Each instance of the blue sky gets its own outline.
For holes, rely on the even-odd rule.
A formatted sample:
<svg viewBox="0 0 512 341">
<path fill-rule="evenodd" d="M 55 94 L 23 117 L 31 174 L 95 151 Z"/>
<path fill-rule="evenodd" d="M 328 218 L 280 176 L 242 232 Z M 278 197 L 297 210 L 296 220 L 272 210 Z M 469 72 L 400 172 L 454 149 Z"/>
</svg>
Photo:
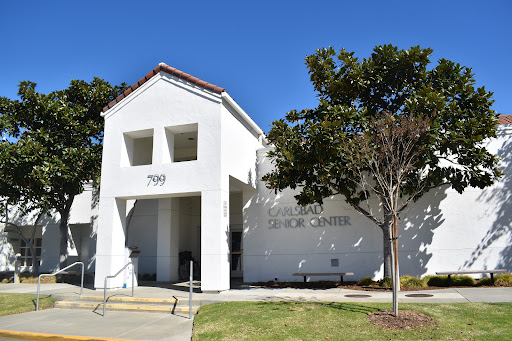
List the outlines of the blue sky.
<svg viewBox="0 0 512 341">
<path fill-rule="evenodd" d="M 15 99 L 19 80 L 29 80 L 37 83 L 40 93 L 66 88 L 72 78 L 90 81 L 95 75 L 114 84 L 135 82 L 161 62 L 165 63 L 213 84 L 224 87 L 264 131 L 268 131 L 270 122 L 283 116 L 288 110 L 316 107 L 316 100 L 303 59 L 318 48 L 332 46 L 338 49 L 344 47 L 362 58 L 369 56 L 374 46 L 389 43 L 402 48 L 418 45 L 435 49 L 431 61 L 447 58 L 473 68 L 478 85 L 494 92 L 494 109 L 503 114 L 512 114 L 511 94 L 512 63 L 512 2 L 508 1 L 320 1 L 150 1 L 28 1 L 1 1 L 0 6 L 0 29 L 2 50 L 0 54 L 0 95 Z"/>
</svg>

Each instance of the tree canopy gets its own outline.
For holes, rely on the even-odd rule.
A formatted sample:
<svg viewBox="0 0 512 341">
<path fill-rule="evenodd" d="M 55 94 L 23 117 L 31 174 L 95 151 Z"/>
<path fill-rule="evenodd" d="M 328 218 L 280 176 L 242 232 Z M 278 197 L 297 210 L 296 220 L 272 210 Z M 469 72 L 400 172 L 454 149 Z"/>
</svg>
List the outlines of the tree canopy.
<svg viewBox="0 0 512 341">
<path fill-rule="evenodd" d="M 493 93 L 477 86 L 471 69 L 442 58 L 433 66 L 429 64 L 432 49 L 415 47 L 403 51 L 392 45 L 376 46 L 370 57 L 361 60 L 344 49 L 337 52 L 332 47 L 320 49 L 305 59 L 319 103 L 315 109 L 291 110 L 284 118 L 273 122 L 267 138 L 275 148 L 268 153 L 276 168 L 263 177 L 269 187 L 277 192 L 289 187 L 298 190 L 296 197 L 299 204 L 322 203 L 323 199 L 340 193 L 352 207 L 381 227 L 384 234 L 384 259 L 385 277 L 390 276 L 391 251 L 388 246 L 394 221 L 398 221 L 398 214 L 432 188 L 447 185 L 460 192 L 469 186 L 483 188 L 492 184 L 500 175 L 495 157 L 485 147 L 485 140 L 496 136 L 497 114 L 491 109 Z M 372 197 L 378 203 L 372 206 Z"/>
<path fill-rule="evenodd" d="M 99 78 L 95 78 L 89 83 L 79 80 L 72 80 L 68 88 L 46 94 L 37 93 L 36 84 L 28 81 L 20 82 L 18 94 L 20 98 L 13 100 L 4 97 L 0 97 L 0 130 L 2 134 L 0 145 L 0 173 L 2 180 L 0 184 L 0 194 L 4 199 L 6 205 L 14 205 L 26 211 L 35 210 L 47 214 L 59 212 L 61 221 L 61 266 L 65 262 L 67 250 L 68 217 L 74 198 L 84 190 L 85 183 L 98 177 L 101 165 L 103 130 L 103 119 L 100 115 L 103 107 L 126 89 L 126 85 L 114 86 Z"/>
</svg>

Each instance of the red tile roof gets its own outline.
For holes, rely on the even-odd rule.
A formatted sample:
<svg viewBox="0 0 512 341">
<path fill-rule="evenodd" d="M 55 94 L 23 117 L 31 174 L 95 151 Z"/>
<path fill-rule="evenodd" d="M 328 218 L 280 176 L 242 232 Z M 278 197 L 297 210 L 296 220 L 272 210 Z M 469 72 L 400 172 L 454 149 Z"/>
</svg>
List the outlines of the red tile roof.
<svg viewBox="0 0 512 341">
<path fill-rule="evenodd" d="M 501 125 L 512 124 L 512 115 L 501 115 L 498 118 L 500 126 Z"/>
<path fill-rule="evenodd" d="M 108 105 L 103 108 L 103 113 L 110 109 L 135 90 L 150 79 L 161 71 L 201 87 L 203 88 L 219 94 L 225 91 L 225 89 L 212 84 L 208 83 L 174 68 L 169 66 L 164 63 L 161 63 L 142 78 L 136 83 L 129 88 L 122 94 L 118 96 L 115 100 L 111 101 Z"/>
</svg>

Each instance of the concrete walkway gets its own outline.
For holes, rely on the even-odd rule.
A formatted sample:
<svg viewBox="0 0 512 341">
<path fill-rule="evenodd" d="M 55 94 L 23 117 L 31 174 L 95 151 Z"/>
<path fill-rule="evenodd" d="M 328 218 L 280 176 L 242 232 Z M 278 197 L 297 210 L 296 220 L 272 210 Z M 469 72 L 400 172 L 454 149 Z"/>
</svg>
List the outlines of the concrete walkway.
<svg viewBox="0 0 512 341">
<path fill-rule="evenodd" d="M 52 309 L 41 311 L 0 317 L 0 336 L 14 337 L 19 336 L 32 340 L 32 336 L 37 336 L 38 340 L 44 339 L 45 335 L 61 335 L 62 339 L 81 340 L 119 339 L 142 340 L 161 340 L 178 341 L 191 339 L 193 321 L 183 316 L 160 313 L 128 312 L 111 311 L 104 317 L 99 314 L 84 310 L 58 309 Z M 81 336 L 86 338 L 75 338 Z M 4 333 L 10 331 L 14 333 Z"/>
<path fill-rule="evenodd" d="M 156 313 L 108 311 L 105 317 L 96 312 L 83 310 L 51 309 L 43 311 L 0 317 L 0 337 L 18 337 L 41 340 L 48 339 L 45 334 L 62 335 L 69 339 L 84 340 L 120 339 L 145 340 L 190 340 L 192 332 L 192 321 L 185 316 Z M 243 287 L 219 293 L 194 293 L 193 302 L 198 305 L 217 302 L 240 301 L 316 301 L 361 303 L 366 302 L 391 302 L 392 296 L 390 292 L 370 291 L 357 291 L 337 288 L 329 289 L 295 289 L 291 288 L 273 289 L 254 287 Z M 452 288 L 416 291 L 404 291 L 399 293 L 399 303 L 426 303 L 485 302 L 512 302 L 512 288 Z M 188 287 L 162 284 L 158 287 L 141 286 L 135 289 L 135 296 L 147 298 L 169 298 L 176 297 L 184 300 L 188 299 Z M 79 295 L 80 287 L 66 284 L 43 284 L 41 288 L 41 294 L 55 296 Z M 0 293 L 36 293 L 37 285 L 31 284 L 0 284 Z M 109 290 L 108 296 L 130 296 L 131 289 Z M 84 295 L 101 296 L 104 291 L 84 288 Z M 418 294 L 432 295 L 427 297 L 414 297 Z"/>
</svg>

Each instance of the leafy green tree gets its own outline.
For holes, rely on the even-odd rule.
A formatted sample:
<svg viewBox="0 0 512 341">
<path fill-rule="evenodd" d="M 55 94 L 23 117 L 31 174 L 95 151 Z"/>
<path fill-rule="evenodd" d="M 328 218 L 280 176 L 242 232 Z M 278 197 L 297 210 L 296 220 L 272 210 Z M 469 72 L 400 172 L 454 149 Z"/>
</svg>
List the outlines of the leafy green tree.
<svg viewBox="0 0 512 341">
<path fill-rule="evenodd" d="M 460 193 L 469 186 L 483 188 L 492 184 L 500 175 L 496 158 L 483 146 L 487 138 L 496 137 L 497 114 L 491 109 L 493 95 L 483 87 L 475 89 L 475 79 L 470 69 L 445 59 L 439 60 L 437 64 L 429 69 L 431 50 L 414 47 L 403 51 L 392 45 L 376 46 L 369 58 L 360 60 L 343 48 L 338 54 L 333 48 L 323 48 L 305 59 L 319 102 L 316 108 L 288 112 L 284 118 L 273 122 L 268 138 L 275 148 L 268 153 L 276 168 L 262 178 L 269 187 L 277 192 L 289 187 L 299 191 L 295 197 L 300 204 L 322 203 L 324 198 L 339 194 L 357 211 L 379 226 L 383 233 L 384 277 L 398 277 L 398 270 L 393 271 L 393 254 L 397 265 L 396 240 L 398 236 L 398 215 L 430 189 L 445 185 L 451 186 Z"/>
<path fill-rule="evenodd" d="M 35 209 L 44 214 L 60 213 L 60 266 L 65 267 L 67 256 L 69 213 L 75 197 L 83 191 L 85 183 L 98 178 L 101 165 L 103 130 L 103 119 L 100 114 L 104 106 L 123 92 L 127 88 L 124 83 L 119 86 L 113 86 L 101 79 L 95 78 L 89 83 L 78 80 L 72 80 L 68 88 L 60 91 L 54 91 L 48 94 L 41 94 L 36 91 L 36 84 L 28 81 L 20 82 L 18 94 L 20 99 L 12 100 L 5 97 L 0 97 L 0 130 L 2 134 L 2 140 L 0 144 L 0 173 L 2 180 L 0 187 L 0 196 L 6 200 L 6 204 L 24 207 L 27 211 Z"/>
</svg>

